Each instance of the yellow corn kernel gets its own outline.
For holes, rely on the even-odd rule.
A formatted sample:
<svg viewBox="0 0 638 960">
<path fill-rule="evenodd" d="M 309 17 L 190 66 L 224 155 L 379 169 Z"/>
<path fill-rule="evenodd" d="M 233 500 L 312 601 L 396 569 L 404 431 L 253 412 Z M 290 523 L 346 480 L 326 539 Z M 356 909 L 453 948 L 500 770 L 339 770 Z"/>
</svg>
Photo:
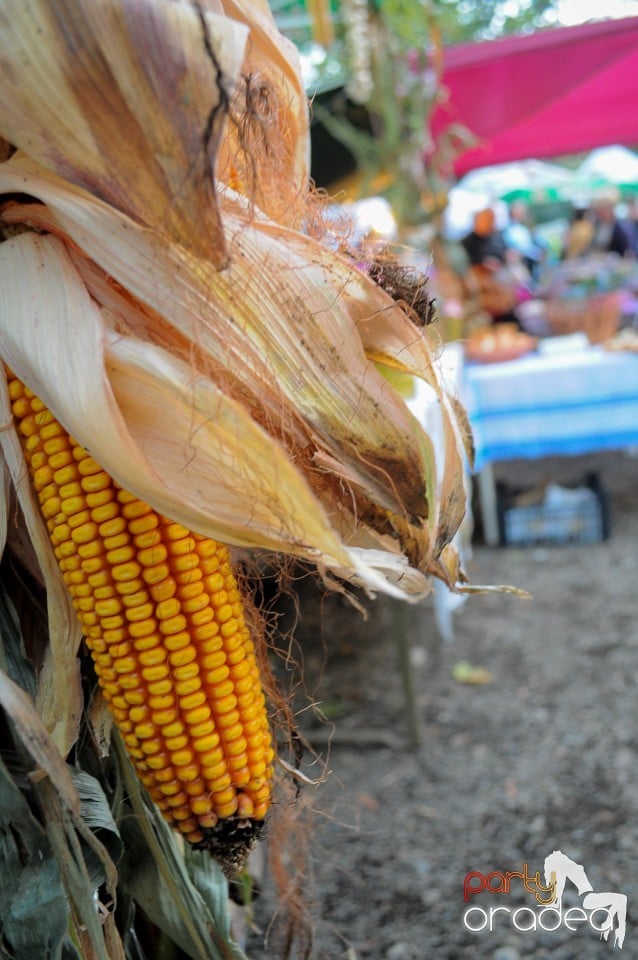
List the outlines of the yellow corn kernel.
<svg viewBox="0 0 638 960">
<path fill-rule="evenodd" d="M 55 553 L 81 623 L 101 687 L 144 785 L 169 821 L 194 843 L 223 816 L 263 819 L 269 806 L 274 753 L 250 635 L 245 624 L 241 600 L 226 548 L 157 514 L 151 507 L 117 485 L 91 456 L 71 437 L 33 393 L 10 374 L 9 391 L 25 455 Z"/>
<path fill-rule="evenodd" d="M 114 499 L 114 495 L 113 491 L 109 486 L 104 489 L 90 493 L 86 493 L 86 502 L 88 507 L 93 510 L 96 510 L 109 503 Z M 99 518 L 93 515 L 93 519 L 97 522 L 99 522 Z"/>
<path fill-rule="evenodd" d="M 176 598 L 172 597 L 172 598 L 157 603 L 156 608 L 156 614 L 159 619 L 163 621 L 169 620 L 179 615 L 180 611 L 180 601 Z"/>
<path fill-rule="evenodd" d="M 206 655 L 201 660 L 202 667 L 207 671 L 213 671 L 226 664 L 226 653 L 221 649 Z"/>
<path fill-rule="evenodd" d="M 199 753 L 207 752 L 215 748 L 219 743 L 219 736 L 216 732 L 212 734 L 193 740 L 192 744 L 195 751 Z"/>
<path fill-rule="evenodd" d="M 224 665 L 216 668 L 216 669 L 207 671 L 204 675 L 206 684 L 211 686 L 215 686 L 225 680 L 230 676 L 230 668 L 224 664 Z"/>
<path fill-rule="evenodd" d="M 100 540 L 95 540 L 90 542 L 81 544 L 78 548 L 77 551 L 79 555 L 83 560 L 87 559 L 102 558 L 104 551 L 103 546 Z"/>
<path fill-rule="evenodd" d="M 230 712 L 217 716 L 216 721 L 219 731 L 225 742 L 235 740 L 243 734 L 243 725 L 240 721 L 240 713 L 236 710 L 231 710 Z"/>
<path fill-rule="evenodd" d="M 123 506 L 122 513 L 129 520 L 128 527 L 131 534 L 135 537 L 144 535 L 153 531 L 159 526 L 159 520 L 156 514 L 151 512 L 150 508 L 138 501 L 139 509 L 132 504 Z M 143 545 L 152 545 L 149 543 Z M 144 544 L 137 544 L 141 546 Z"/>
<path fill-rule="evenodd" d="M 223 684 L 219 684 L 216 689 L 215 706 L 215 715 L 220 718 L 233 712 L 237 712 L 234 709 L 237 703 L 237 699 L 232 692 L 225 695 L 220 694 L 220 689 Z M 230 684 L 224 683 L 223 685 L 226 690 Z"/>
<path fill-rule="evenodd" d="M 115 597 L 96 602 L 96 613 L 101 617 L 111 617 L 119 614 L 121 607 L 120 601 Z"/>
<path fill-rule="evenodd" d="M 219 794 L 214 794 L 213 798 L 216 812 L 220 818 L 230 817 L 236 812 L 238 805 L 237 795 L 234 789 L 230 789 Z M 225 799 L 227 797 L 230 799 Z"/>
<path fill-rule="evenodd" d="M 120 532 L 126 528 L 125 520 L 119 516 L 119 510 L 118 505 L 112 498 L 99 505 L 94 505 L 92 512 L 92 518 L 99 526 L 101 536 L 110 536 L 117 532 Z M 121 529 L 114 529 L 108 525 L 114 520 L 118 520 L 118 525 Z"/>
<path fill-rule="evenodd" d="M 212 751 L 210 756 L 202 756 L 201 761 L 201 765 L 202 773 L 207 782 L 214 783 L 227 772 L 227 767 L 222 750 Z"/>
<path fill-rule="evenodd" d="M 187 679 L 176 683 L 175 688 L 177 694 L 180 699 L 180 703 L 185 703 L 190 694 L 195 693 L 201 689 L 201 681 L 197 675 Z"/>
<path fill-rule="evenodd" d="M 146 667 L 155 666 L 162 664 L 167 660 L 167 654 L 163 647 L 159 646 L 156 646 L 148 650 L 141 651 L 138 657 L 140 664 Z"/>
<path fill-rule="evenodd" d="M 167 802 L 169 806 L 176 809 L 184 806 L 184 804 L 188 802 L 188 795 L 182 790 L 176 794 L 167 798 Z M 185 813 L 185 816 L 188 816 L 188 813 Z M 175 813 L 172 815 L 175 816 Z"/>
<path fill-rule="evenodd" d="M 127 532 L 122 532 L 122 533 L 110 535 L 111 536 L 104 537 L 103 542 L 104 548 L 107 552 L 107 559 L 109 563 L 113 563 L 113 552 L 127 547 L 130 543 L 130 538 Z M 127 552 L 126 557 L 122 557 L 123 560 L 131 558 Z"/>
<path fill-rule="evenodd" d="M 217 651 L 223 647 L 223 639 L 219 633 L 219 626 L 213 620 L 200 626 L 194 625 L 191 630 L 192 637 L 200 643 L 202 651 L 206 654 Z M 200 614 L 195 615 L 200 617 Z"/>
<path fill-rule="evenodd" d="M 167 753 L 160 751 L 159 753 L 146 757 L 145 761 L 149 769 L 156 771 L 157 770 L 164 770 L 170 766 L 170 758 Z"/>
<path fill-rule="evenodd" d="M 125 517 L 119 515 L 118 504 L 112 501 L 93 511 L 93 518 L 96 522 L 100 516 L 104 518 L 99 522 L 99 535 L 105 538 L 110 538 L 126 534 L 128 535 Z"/>
<path fill-rule="evenodd" d="M 191 735 L 195 738 L 208 735 L 214 732 L 215 728 L 214 722 L 209 714 L 208 718 L 202 722 L 197 722 L 190 725 L 190 729 Z"/>
<path fill-rule="evenodd" d="M 171 555 L 175 557 L 181 557 L 193 554 L 195 543 L 193 539 L 189 537 L 187 537 L 179 541 L 172 542 L 169 547 Z"/>
<path fill-rule="evenodd" d="M 184 556 L 174 556 L 172 559 L 172 565 L 179 574 L 184 574 L 189 573 L 197 567 L 198 560 L 196 555 L 192 553 L 189 553 Z"/>
<path fill-rule="evenodd" d="M 203 627 L 215 620 L 215 614 L 213 609 L 209 606 L 201 610 L 193 612 L 190 617 L 191 624 L 196 627 Z M 214 633 L 219 632 L 219 626 L 216 621 Z"/>
<path fill-rule="evenodd" d="M 207 702 L 206 694 L 200 690 L 182 697 L 179 700 L 181 709 L 188 713 L 192 713 L 195 709 L 201 709 Z"/>
<path fill-rule="evenodd" d="M 235 756 L 240 754 L 247 750 L 247 740 L 241 735 L 235 739 L 231 739 L 228 743 L 224 737 L 225 751 L 228 756 Z"/>
<path fill-rule="evenodd" d="M 153 621 L 154 606 L 148 602 L 139 602 L 135 604 L 129 595 L 123 602 L 127 608 L 125 611 L 126 618 L 129 622 L 134 623 L 146 620 Z M 144 598 L 144 595 L 139 592 L 132 596 Z"/>
<path fill-rule="evenodd" d="M 197 658 L 197 652 L 194 646 L 189 644 L 189 646 L 170 653 L 169 660 L 176 669 L 184 668 Z M 166 640 L 165 642 L 164 646 L 167 646 Z"/>
<path fill-rule="evenodd" d="M 183 682 L 194 679 L 199 673 L 199 665 L 195 662 L 190 662 L 182 666 L 175 666 L 175 668 L 172 672 L 174 679 L 179 682 Z M 173 662 L 170 657 L 168 658 Z"/>
<path fill-rule="evenodd" d="M 185 618 L 181 613 L 177 615 L 159 621 L 159 630 L 164 634 L 168 635 L 184 631 L 187 627 L 187 622 Z"/>
<path fill-rule="evenodd" d="M 144 638 L 150 635 L 157 635 L 157 623 L 152 617 L 139 622 L 133 623 L 129 623 L 128 630 L 131 636 L 136 639 Z"/>
<path fill-rule="evenodd" d="M 203 583 L 199 580 L 191 580 L 189 583 L 180 585 L 178 592 L 180 601 L 184 601 L 191 600 L 203 594 L 207 597 L 205 593 Z"/>
<path fill-rule="evenodd" d="M 184 712 L 184 720 L 190 725 L 198 724 L 210 719 L 211 715 L 210 707 L 206 704 L 199 706 Z"/>
<path fill-rule="evenodd" d="M 119 673 L 131 675 L 135 669 L 136 665 L 135 657 L 128 656 L 127 657 L 123 657 L 113 662 L 114 669 Z"/>
<path fill-rule="evenodd" d="M 200 767 L 194 764 L 190 764 L 180 767 L 176 767 L 176 775 L 184 783 L 196 781 L 200 774 Z"/>
<path fill-rule="evenodd" d="M 126 613 L 127 619 L 134 620 L 139 620 L 144 618 L 153 614 L 153 608 L 152 604 L 148 602 L 148 595 L 146 591 L 139 588 L 139 583 L 133 592 L 124 594 L 122 598 L 122 602 L 127 609 Z"/>
<path fill-rule="evenodd" d="M 164 681 L 169 675 L 169 670 L 165 664 L 156 664 L 156 665 L 145 667 L 142 671 L 142 676 L 148 684 L 154 684 L 159 681 Z M 173 685 L 169 681 L 165 681 L 169 683 L 171 690 Z"/>
<path fill-rule="evenodd" d="M 158 726 L 167 726 L 174 723 L 178 715 L 177 711 L 173 708 L 168 708 L 161 710 L 154 710 L 151 716 L 152 721 Z"/>
<path fill-rule="evenodd" d="M 198 818 L 211 812 L 212 808 L 211 800 L 205 795 L 200 795 L 202 796 L 191 797 L 189 805 L 191 810 Z"/>
<path fill-rule="evenodd" d="M 252 817 L 254 810 L 254 806 L 253 802 L 247 794 L 243 793 L 237 793 L 237 816 L 243 819 L 246 819 Z"/>
<path fill-rule="evenodd" d="M 115 583 L 115 587 L 118 594 L 124 598 L 133 595 L 145 587 L 144 586 L 143 581 L 139 578 L 133 578 L 126 581 L 119 581 Z M 126 599 L 122 602 L 126 603 Z"/>
<path fill-rule="evenodd" d="M 145 567 L 150 567 L 162 563 L 167 559 L 168 553 L 167 549 L 161 542 L 143 549 L 137 549 L 137 561 Z M 139 548 L 140 544 L 140 539 L 139 535 L 136 539 L 136 546 Z"/>
<path fill-rule="evenodd" d="M 153 600 L 158 603 L 169 599 L 174 596 L 177 588 L 176 580 L 168 575 L 165 579 L 157 583 L 149 584 L 149 592 Z"/>
<path fill-rule="evenodd" d="M 203 572 L 200 568 L 193 566 L 187 570 L 176 572 L 175 576 L 177 583 L 181 586 L 187 586 L 195 582 L 203 581 Z"/>
<path fill-rule="evenodd" d="M 237 769 L 233 768 L 231 764 L 235 758 L 229 758 L 229 765 L 231 768 L 231 775 L 233 784 L 237 787 L 247 787 L 251 776 L 249 768 L 245 766 L 238 767 Z"/>
<path fill-rule="evenodd" d="M 154 710 L 165 710 L 175 706 L 175 699 L 171 692 L 166 695 L 161 695 L 153 694 L 149 696 L 148 701 L 150 708 Z"/>
</svg>

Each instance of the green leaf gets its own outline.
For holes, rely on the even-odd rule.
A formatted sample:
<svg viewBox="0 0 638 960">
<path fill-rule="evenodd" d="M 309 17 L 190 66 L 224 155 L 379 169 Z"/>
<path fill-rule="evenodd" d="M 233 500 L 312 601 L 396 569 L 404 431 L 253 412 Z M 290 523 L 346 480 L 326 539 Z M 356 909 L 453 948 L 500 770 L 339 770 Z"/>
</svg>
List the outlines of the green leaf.
<svg viewBox="0 0 638 960">
<path fill-rule="evenodd" d="M 79 770 L 72 770 L 71 776 L 79 795 L 81 803 L 81 816 L 86 824 L 106 849 L 112 861 L 116 864 L 122 856 L 123 846 L 120 835 L 112 815 L 109 803 L 99 782 L 86 772 Z M 83 857 L 94 889 L 96 889 L 106 881 L 107 877 L 103 862 L 94 849 L 82 844 Z"/>
<path fill-rule="evenodd" d="M 35 697 L 36 683 L 33 665 L 26 655 L 18 617 L 14 606 L 3 584 L 0 583 L 0 666 L 9 676 L 12 680 L 33 697 Z"/>
<path fill-rule="evenodd" d="M 122 887 L 139 905 L 156 926 L 166 934 L 193 960 L 246 960 L 245 954 L 230 940 L 230 923 L 226 882 L 218 865 L 212 859 L 208 868 L 199 863 L 195 870 L 197 884 L 193 879 L 182 854 L 178 839 L 143 792 L 117 734 L 113 740 L 133 809 L 133 815 L 124 815 L 119 826 L 126 854 L 119 871 Z"/>
<path fill-rule="evenodd" d="M 228 884 L 218 863 L 206 852 L 194 850 L 188 846 L 185 853 L 185 862 L 193 884 L 205 902 L 211 914 L 216 920 L 219 931 L 226 939 L 230 939 L 230 917 L 228 911 Z"/>
<path fill-rule="evenodd" d="M 32 814 L 25 799 L 0 758 L 0 942 L 0 955 L 16 960 L 31 960 L 58 957 L 67 926 L 68 912 L 59 868 L 44 830 Z"/>
</svg>

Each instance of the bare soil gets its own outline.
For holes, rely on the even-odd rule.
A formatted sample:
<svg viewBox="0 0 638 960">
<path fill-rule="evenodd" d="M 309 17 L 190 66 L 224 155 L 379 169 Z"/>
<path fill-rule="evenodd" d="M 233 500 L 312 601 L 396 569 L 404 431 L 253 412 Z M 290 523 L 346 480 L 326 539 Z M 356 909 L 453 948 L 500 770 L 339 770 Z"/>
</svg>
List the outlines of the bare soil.
<svg viewBox="0 0 638 960">
<path fill-rule="evenodd" d="M 473 583 L 512 583 L 530 590 L 532 601 L 497 595 L 473 597 L 455 614 L 455 639 L 445 644 L 437 634 L 431 601 L 406 609 L 421 743 L 412 745 L 397 650 L 402 621 L 396 604 L 382 598 L 369 603 L 367 621 L 337 596 L 327 596 L 309 583 L 299 585 L 300 618 L 296 634 L 304 655 L 306 695 L 296 692 L 297 710 L 305 710 L 308 696 L 319 703 L 330 722 L 321 723 L 311 709 L 298 715 L 304 735 L 327 762 L 331 774 L 321 786 L 304 788 L 304 801 L 313 809 L 311 858 L 307 870 L 306 895 L 314 920 L 314 960 L 452 960 L 456 958 L 598 960 L 616 951 L 586 923 L 553 931 L 515 929 L 510 918 L 515 908 L 535 906 L 534 896 L 513 879 L 509 895 L 483 893 L 464 904 L 463 882 L 467 872 L 543 871 L 544 857 L 557 848 L 584 866 L 594 891 L 618 891 L 628 895 L 628 924 L 623 956 L 638 956 L 638 820 L 637 745 L 638 629 L 636 621 L 638 588 L 638 460 L 626 453 L 499 465 L 498 475 L 509 482 L 532 484 L 542 479 L 575 484 L 589 471 L 596 471 L 609 493 L 612 530 L 608 541 L 586 546 L 488 548 L 476 543 L 468 572 Z M 269 877 L 257 903 L 247 951 L 252 960 L 280 957 L 280 946 L 266 936 L 276 905 Z M 468 906 L 509 906 L 494 918 L 494 929 L 471 933 L 462 919 Z M 475 685 L 456 681 L 452 670 L 460 660 L 487 669 L 491 682 Z M 563 909 L 581 904 L 576 887 L 566 885 Z"/>
</svg>

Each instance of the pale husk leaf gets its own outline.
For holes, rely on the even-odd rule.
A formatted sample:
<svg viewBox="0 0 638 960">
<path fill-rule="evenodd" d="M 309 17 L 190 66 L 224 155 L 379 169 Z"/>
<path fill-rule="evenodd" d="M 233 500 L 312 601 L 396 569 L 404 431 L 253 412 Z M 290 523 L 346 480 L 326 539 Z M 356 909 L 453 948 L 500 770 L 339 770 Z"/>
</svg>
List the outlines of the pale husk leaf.
<svg viewBox="0 0 638 960">
<path fill-rule="evenodd" d="M 226 542 L 284 552 L 318 563 L 377 588 L 397 592 L 357 555 L 350 553 L 332 528 L 327 515 L 282 447 L 253 422 L 246 411 L 209 380 L 195 377 L 191 368 L 158 347 L 109 331 L 96 304 L 91 299 L 59 239 L 26 232 L 0 245 L 0 325 L 3 359 L 54 412 L 65 427 L 120 484 L 168 516 L 194 530 Z M 19 449 L 14 454 L 23 477 L 27 476 Z M 67 383 L 64 392 L 58 389 L 62 376 Z"/>
<path fill-rule="evenodd" d="M 85 193 L 71 189 L 26 158 L 17 156 L 0 167 L 0 188 L 10 189 L 27 180 L 29 191 L 49 204 L 64 231 L 111 276 L 165 319 L 171 328 L 235 378 L 273 425 L 285 424 L 297 443 L 309 439 L 316 451 L 317 465 L 323 453 L 335 464 L 343 463 L 343 477 L 363 499 L 375 503 L 400 526 L 402 517 L 411 523 L 419 564 L 430 555 L 436 517 L 429 501 L 435 493 L 435 466 L 431 444 L 415 419 L 366 357 L 349 306 L 374 295 L 359 291 L 375 284 L 354 269 L 341 264 L 337 271 L 322 263 L 318 244 L 314 243 L 314 258 L 305 237 L 295 246 L 296 234 L 272 227 L 257 222 L 245 225 L 229 217 L 229 246 L 233 253 L 231 267 L 219 274 L 175 245 L 160 244 L 159 239 Z M 403 312 L 380 290 L 373 304 L 401 320 Z M 346 270 L 350 289 L 346 290 L 342 275 Z"/>
<path fill-rule="evenodd" d="M 55 3 L 50 0 L 7 0 L 0 8 L 0 32 L 12 40 L 0 46 L 0 131 L 5 138 L 72 182 L 84 187 L 133 218 L 175 238 L 180 244 L 219 265 L 225 260 L 223 230 L 215 195 L 214 158 L 225 120 L 225 113 L 244 55 L 247 31 L 244 25 L 188 5 L 160 0 L 94 0 L 90 3 Z"/>
<path fill-rule="evenodd" d="M 220 12 L 248 26 L 250 30 L 241 77 L 230 112 L 230 120 L 218 154 L 217 175 L 224 184 L 230 183 L 252 199 L 258 209 L 281 224 L 299 227 L 304 216 L 310 165 L 309 115 L 298 50 L 290 41 L 279 33 L 268 5 L 264 0 L 203 0 L 207 9 Z"/>
<path fill-rule="evenodd" d="M 0 423 L 7 425 L 0 433 L 0 448 L 16 492 L 30 539 L 35 549 L 46 588 L 50 642 L 46 648 L 43 665 L 38 679 L 37 708 L 44 725 L 56 744 L 62 755 L 66 756 L 77 738 L 83 702 L 77 653 L 81 639 L 82 632 L 59 568 L 50 545 L 46 529 L 33 495 L 19 440 L 14 430 L 7 426 L 13 421 L 5 378 L 0 376 Z M 4 293 L 4 284 L 0 283 L 0 303 Z M 59 677 L 64 677 L 64 683 L 55 682 Z M 12 316 L 18 324 L 18 313 Z"/>
</svg>

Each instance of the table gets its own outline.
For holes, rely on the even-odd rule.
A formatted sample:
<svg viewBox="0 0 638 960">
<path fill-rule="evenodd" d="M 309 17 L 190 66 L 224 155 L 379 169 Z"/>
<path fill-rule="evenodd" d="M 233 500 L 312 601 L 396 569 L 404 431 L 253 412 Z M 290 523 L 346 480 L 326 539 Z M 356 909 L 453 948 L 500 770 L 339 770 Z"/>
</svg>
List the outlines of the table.
<svg viewBox="0 0 638 960">
<path fill-rule="evenodd" d="M 475 470 L 478 475 L 479 498 L 486 542 L 494 546 L 499 540 L 492 463 L 521 458 L 532 459 L 556 455 L 576 455 L 608 449 L 621 449 L 638 443 L 638 354 L 611 352 L 599 347 L 589 346 L 572 352 L 547 355 L 536 353 L 508 362 L 465 365 L 461 390 L 463 400 L 467 408 L 476 446 Z"/>
</svg>

